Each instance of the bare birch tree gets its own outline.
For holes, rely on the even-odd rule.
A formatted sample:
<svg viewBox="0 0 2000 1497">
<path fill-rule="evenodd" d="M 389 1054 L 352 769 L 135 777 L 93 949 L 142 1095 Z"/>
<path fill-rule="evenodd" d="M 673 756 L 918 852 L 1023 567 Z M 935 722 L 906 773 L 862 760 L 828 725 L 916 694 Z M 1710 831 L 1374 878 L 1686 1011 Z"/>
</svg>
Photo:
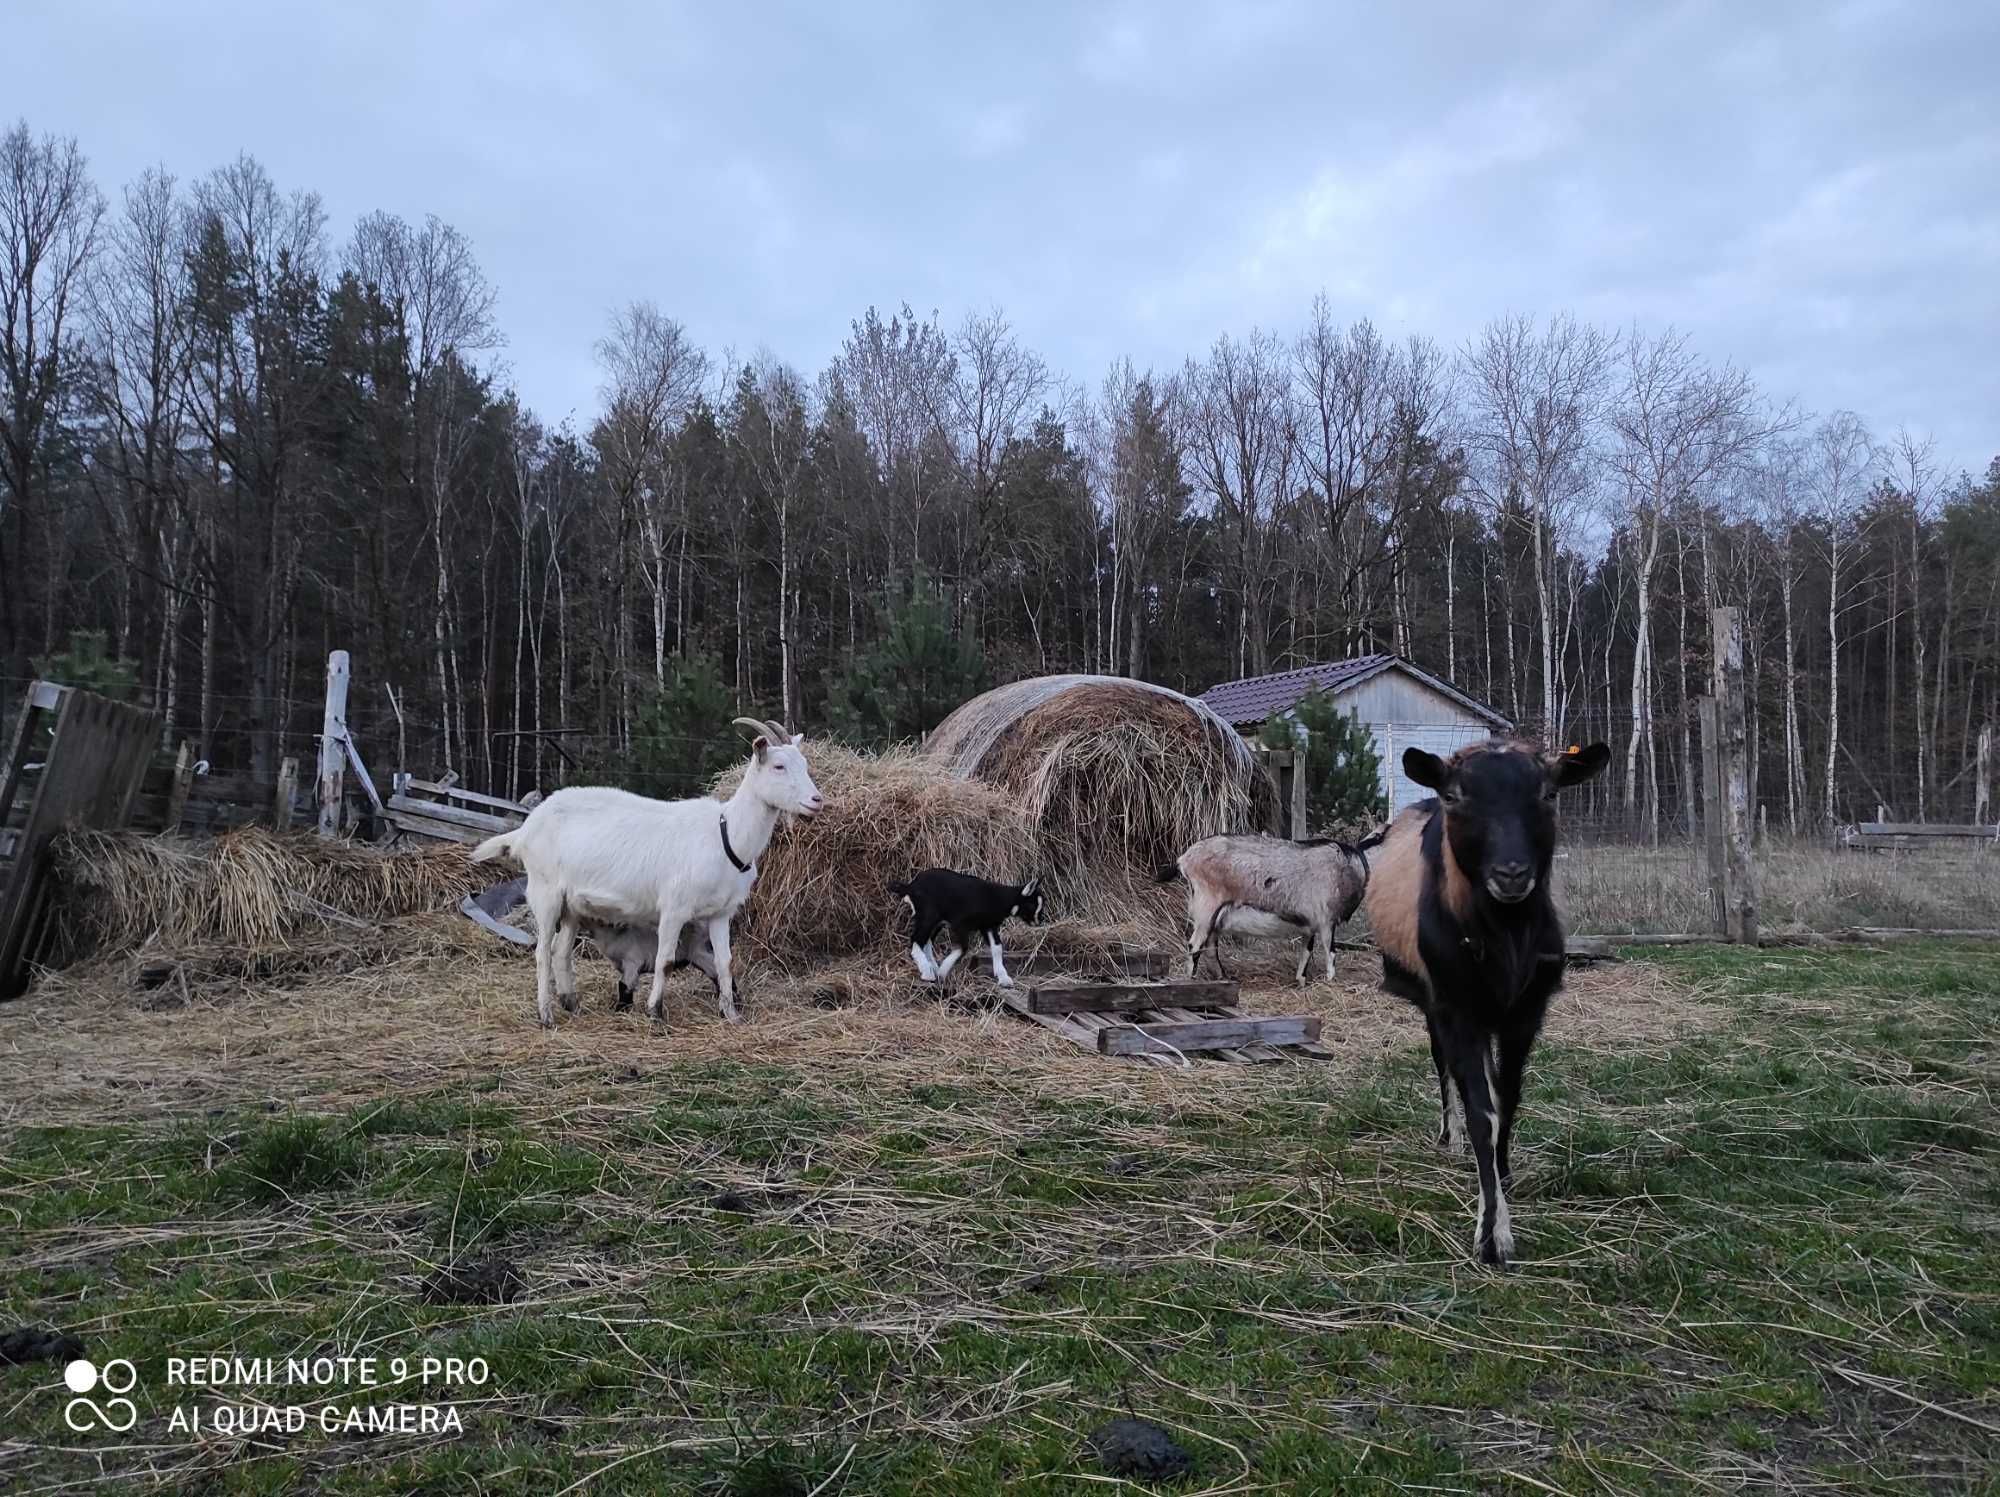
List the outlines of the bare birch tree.
<svg viewBox="0 0 2000 1497">
<path fill-rule="evenodd" d="M 1269 634 L 1266 608 L 1270 587 L 1264 554 L 1274 507 L 1287 493 L 1294 444 L 1292 414 L 1282 350 L 1275 336 L 1254 330 L 1246 339 L 1218 338 L 1205 364 L 1189 364 L 1183 376 L 1191 456 L 1200 483 L 1212 499 L 1229 535 L 1238 608 L 1236 654 L 1239 675 L 1266 670 Z"/>
<path fill-rule="evenodd" d="M 1846 569 L 1849 525 L 1877 465 L 1876 450 L 1864 424 L 1852 411 L 1840 411 L 1820 422 L 1808 439 L 1806 481 L 1814 524 L 1811 530 L 1827 567 L 1828 717 L 1821 814 L 1828 824 L 1838 820 L 1836 777 L 1841 743 L 1840 690 L 1841 620 L 1849 605 L 1843 591 L 1850 581 Z"/>
<path fill-rule="evenodd" d="M 664 684 L 670 596 L 672 526 L 676 517 L 668 513 L 670 496 L 658 468 L 670 437 L 697 397 L 709 370 L 706 357 L 691 343 L 683 327 L 648 301 L 634 301 L 614 318 L 612 329 L 597 345 L 606 409 L 592 434 L 617 511 L 616 543 L 625 555 L 634 526 L 641 532 L 641 569 L 650 587 L 655 684 Z M 617 645 L 621 736 L 630 732 L 629 664 L 621 610 Z"/>
<path fill-rule="evenodd" d="M 1568 706 L 1562 686 L 1559 648 L 1561 595 L 1555 579 L 1563 546 L 1574 541 L 1575 526 L 1593 480 L 1592 468 L 1617 347 L 1616 338 L 1565 313 L 1556 317 L 1539 333 L 1530 317 L 1511 317 L 1492 322 L 1460 356 L 1471 390 L 1471 442 L 1480 456 L 1479 471 L 1485 499 L 1494 515 L 1506 514 L 1511 497 L 1527 517 L 1538 614 L 1541 717 L 1552 742 L 1562 734 Z"/>
<path fill-rule="evenodd" d="M 1651 618 L 1653 581 L 1666 530 L 1712 479 L 1757 443 L 1766 432 L 1756 421 L 1756 390 L 1748 375 L 1730 365 L 1714 366 L 1693 351 L 1685 335 L 1671 328 L 1650 339 L 1635 332 L 1624 340 L 1625 384 L 1610 417 L 1618 442 L 1615 456 L 1632 529 L 1636 643 L 1631 678 L 1631 736 L 1627 746 L 1625 794 L 1628 806 L 1639 805 L 1639 767 L 1643 755 L 1647 770 L 1645 813 L 1651 837 L 1657 842 L 1659 830 L 1658 756 L 1653 708 L 1656 700 Z"/>
</svg>

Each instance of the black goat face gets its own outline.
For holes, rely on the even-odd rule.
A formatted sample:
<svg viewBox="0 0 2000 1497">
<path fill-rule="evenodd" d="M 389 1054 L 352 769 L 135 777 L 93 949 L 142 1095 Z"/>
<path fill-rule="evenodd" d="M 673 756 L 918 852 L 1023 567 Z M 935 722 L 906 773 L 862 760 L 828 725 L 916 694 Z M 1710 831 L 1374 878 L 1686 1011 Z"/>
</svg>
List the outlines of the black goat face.
<svg viewBox="0 0 2000 1497">
<path fill-rule="evenodd" d="M 1404 754 L 1405 774 L 1438 793 L 1453 862 L 1471 884 L 1502 904 L 1519 904 L 1546 882 L 1556 840 L 1556 797 L 1561 789 L 1590 780 L 1608 764 L 1611 751 L 1602 743 L 1560 754 L 1543 754 L 1521 744 L 1496 742 L 1462 750 L 1447 761 L 1413 747 Z"/>
</svg>

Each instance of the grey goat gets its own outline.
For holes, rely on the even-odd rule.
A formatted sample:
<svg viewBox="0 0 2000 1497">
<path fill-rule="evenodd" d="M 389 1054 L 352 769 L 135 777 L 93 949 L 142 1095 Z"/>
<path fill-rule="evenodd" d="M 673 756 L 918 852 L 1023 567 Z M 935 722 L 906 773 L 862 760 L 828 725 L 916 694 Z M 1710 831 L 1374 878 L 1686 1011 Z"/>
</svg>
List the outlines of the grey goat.
<svg viewBox="0 0 2000 1497">
<path fill-rule="evenodd" d="M 1162 870 L 1162 883 L 1180 875 L 1188 884 L 1190 978 L 1196 973 L 1202 951 L 1211 949 L 1222 932 L 1269 936 L 1303 936 L 1305 942 L 1296 977 L 1303 987 L 1315 944 L 1324 947 L 1327 979 L 1334 977 L 1336 930 L 1358 910 L 1369 883 L 1366 851 L 1382 842 L 1379 833 L 1355 845 L 1327 839 L 1295 843 L 1267 836 L 1228 834 L 1210 837 L 1187 849 L 1173 869 Z M 1213 952 L 1217 968 L 1227 977 L 1218 948 Z"/>
</svg>

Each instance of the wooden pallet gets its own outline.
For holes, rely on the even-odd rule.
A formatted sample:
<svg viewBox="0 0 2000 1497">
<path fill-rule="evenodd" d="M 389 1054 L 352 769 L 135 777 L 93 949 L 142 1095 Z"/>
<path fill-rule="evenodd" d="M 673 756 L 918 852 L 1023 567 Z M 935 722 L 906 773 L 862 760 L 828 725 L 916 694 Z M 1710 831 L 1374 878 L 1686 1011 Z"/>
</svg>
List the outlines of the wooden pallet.
<svg viewBox="0 0 2000 1497">
<path fill-rule="evenodd" d="M 1333 1053 L 1320 1044 L 1321 1019 L 1308 1015 L 1248 1016 L 1238 1011 L 1239 987 L 1234 980 L 1125 980 L 1114 981 L 1060 980 L 1030 984 L 1007 991 L 1005 1003 L 1016 1013 L 1101 1056 L 1179 1067 L 1198 1057 L 1229 1063 L 1266 1063 L 1295 1058 L 1329 1059 Z"/>
<path fill-rule="evenodd" d="M 523 823 L 529 809 L 516 802 L 465 790 L 450 782 L 430 782 L 399 775 L 381 815 L 396 832 L 438 840 L 456 841 L 472 846 L 497 833 L 512 830 Z"/>
</svg>

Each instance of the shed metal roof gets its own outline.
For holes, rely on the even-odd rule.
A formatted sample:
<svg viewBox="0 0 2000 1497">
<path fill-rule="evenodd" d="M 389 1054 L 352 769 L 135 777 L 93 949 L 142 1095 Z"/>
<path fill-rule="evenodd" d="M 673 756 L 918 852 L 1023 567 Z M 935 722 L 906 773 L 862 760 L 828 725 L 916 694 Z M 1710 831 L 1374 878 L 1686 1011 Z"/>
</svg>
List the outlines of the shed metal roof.
<svg viewBox="0 0 2000 1497">
<path fill-rule="evenodd" d="M 1272 712 L 1290 708 L 1315 687 L 1337 695 L 1393 667 L 1405 672 L 1451 698 L 1494 727 L 1504 730 L 1512 725 L 1495 710 L 1393 654 L 1370 654 L 1213 685 L 1199 699 L 1235 727 L 1262 722 Z"/>
</svg>

